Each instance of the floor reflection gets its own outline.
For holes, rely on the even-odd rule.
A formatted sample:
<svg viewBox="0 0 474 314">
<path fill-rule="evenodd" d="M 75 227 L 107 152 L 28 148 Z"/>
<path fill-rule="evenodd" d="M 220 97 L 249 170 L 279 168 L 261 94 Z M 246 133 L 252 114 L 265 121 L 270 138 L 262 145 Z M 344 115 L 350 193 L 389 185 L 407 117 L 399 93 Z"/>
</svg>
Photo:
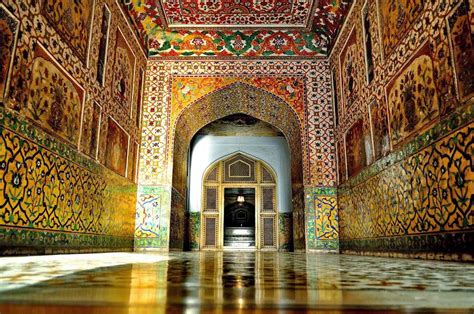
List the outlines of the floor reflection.
<svg viewBox="0 0 474 314">
<path fill-rule="evenodd" d="M 312 309 L 327 311 L 362 311 L 371 310 L 385 313 L 409 310 L 426 310 L 444 312 L 450 309 L 472 314 L 474 307 L 474 265 L 445 262 L 391 259 L 353 256 L 263 252 L 259 253 L 241 252 L 201 252 L 193 253 L 146 254 L 122 253 L 118 255 L 98 254 L 59 256 L 32 258 L 26 263 L 19 258 L 0 258 L 0 313 L 87 313 L 162 313 L 174 311 L 190 313 L 208 311 L 246 313 L 280 309 L 289 312 Z"/>
</svg>

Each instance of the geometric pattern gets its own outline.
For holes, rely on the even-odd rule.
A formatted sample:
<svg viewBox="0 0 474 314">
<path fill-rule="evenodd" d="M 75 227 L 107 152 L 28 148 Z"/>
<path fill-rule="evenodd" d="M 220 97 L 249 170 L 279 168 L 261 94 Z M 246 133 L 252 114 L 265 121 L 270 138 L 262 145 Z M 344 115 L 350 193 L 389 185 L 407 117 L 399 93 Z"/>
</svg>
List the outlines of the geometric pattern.
<svg viewBox="0 0 474 314">
<path fill-rule="evenodd" d="M 304 77 L 304 105 L 305 109 L 304 118 L 305 137 L 303 141 L 308 151 L 307 161 L 309 166 L 305 171 L 305 185 L 335 186 L 335 156 L 333 138 L 333 130 L 332 105 L 330 99 L 330 80 L 327 69 L 327 62 L 323 60 L 267 61 L 196 61 L 162 61 L 154 60 L 149 62 L 145 86 L 142 139 L 142 150 L 140 168 L 140 185 L 162 185 L 171 183 L 170 143 L 172 128 L 172 116 L 178 115 L 172 109 L 173 97 L 179 97 L 174 95 L 171 88 L 177 79 L 182 80 L 184 76 L 206 78 L 219 77 L 230 78 L 234 81 L 238 78 L 243 79 L 245 83 L 252 84 L 251 79 L 262 77 L 280 78 L 288 73 Z M 181 87 L 186 90 L 186 85 Z M 189 98 L 196 100 L 193 96 Z"/>
</svg>

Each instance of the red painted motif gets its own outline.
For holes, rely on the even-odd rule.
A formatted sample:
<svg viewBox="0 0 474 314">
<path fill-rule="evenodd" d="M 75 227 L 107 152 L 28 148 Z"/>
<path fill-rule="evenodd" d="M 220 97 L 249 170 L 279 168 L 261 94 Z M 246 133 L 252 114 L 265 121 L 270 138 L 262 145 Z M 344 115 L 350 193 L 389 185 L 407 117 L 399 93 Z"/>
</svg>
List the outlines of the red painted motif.
<svg viewBox="0 0 474 314">
<path fill-rule="evenodd" d="M 163 3 L 163 9 L 169 26 L 180 25 L 248 25 L 252 26 L 271 25 L 290 25 L 305 26 L 311 11 L 314 0 L 265 0 L 261 1 L 253 0 L 172 0 Z"/>
</svg>

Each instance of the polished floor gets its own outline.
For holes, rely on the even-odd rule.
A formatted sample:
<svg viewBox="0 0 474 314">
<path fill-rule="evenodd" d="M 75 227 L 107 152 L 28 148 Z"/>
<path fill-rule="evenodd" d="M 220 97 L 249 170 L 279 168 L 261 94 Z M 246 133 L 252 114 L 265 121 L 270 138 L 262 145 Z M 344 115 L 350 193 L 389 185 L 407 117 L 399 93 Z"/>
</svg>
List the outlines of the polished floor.
<svg viewBox="0 0 474 314">
<path fill-rule="evenodd" d="M 395 313 L 399 312 L 474 313 L 474 264 L 367 257 L 328 254 L 227 252 L 142 254 L 136 253 L 113 253 L 0 258 L 0 313 L 170 313 L 174 312 L 193 313 L 217 312 L 230 313 L 294 313 L 306 311 L 329 313 L 347 312 L 352 313 Z"/>
</svg>

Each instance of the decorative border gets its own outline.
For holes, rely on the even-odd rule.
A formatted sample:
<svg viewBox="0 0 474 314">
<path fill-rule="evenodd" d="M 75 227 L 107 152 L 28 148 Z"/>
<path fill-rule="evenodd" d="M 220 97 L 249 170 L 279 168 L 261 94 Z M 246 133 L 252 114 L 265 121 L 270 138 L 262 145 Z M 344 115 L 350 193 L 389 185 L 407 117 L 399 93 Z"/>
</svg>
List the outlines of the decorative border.
<svg viewBox="0 0 474 314">
<path fill-rule="evenodd" d="M 15 113 L 0 106 L 0 130 L 5 128 L 27 139 L 32 141 L 37 145 L 52 152 L 85 168 L 94 173 L 98 173 L 101 166 L 96 162 L 78 151 L 70 145 L 47 133 L 37 127 L 32 125 L 22 117 Z"/>
<path fill-rule="evenodd" d="M 107 235 L 72 233 L 67 233 L 58 231 L 46 230 L 34 230 L 23 228 L 12 228 L 0 226 L 0 255 L 5 251 L 13 251 L 13 254 L 28 248 L 41 251 L 48 249 L 58 249 L 56 248 L 73 249 L 91 248 L 98 249 L 116 249 L 120 248 L 133 249 L 133 236 L 128 237 Z"/>
</svg>

